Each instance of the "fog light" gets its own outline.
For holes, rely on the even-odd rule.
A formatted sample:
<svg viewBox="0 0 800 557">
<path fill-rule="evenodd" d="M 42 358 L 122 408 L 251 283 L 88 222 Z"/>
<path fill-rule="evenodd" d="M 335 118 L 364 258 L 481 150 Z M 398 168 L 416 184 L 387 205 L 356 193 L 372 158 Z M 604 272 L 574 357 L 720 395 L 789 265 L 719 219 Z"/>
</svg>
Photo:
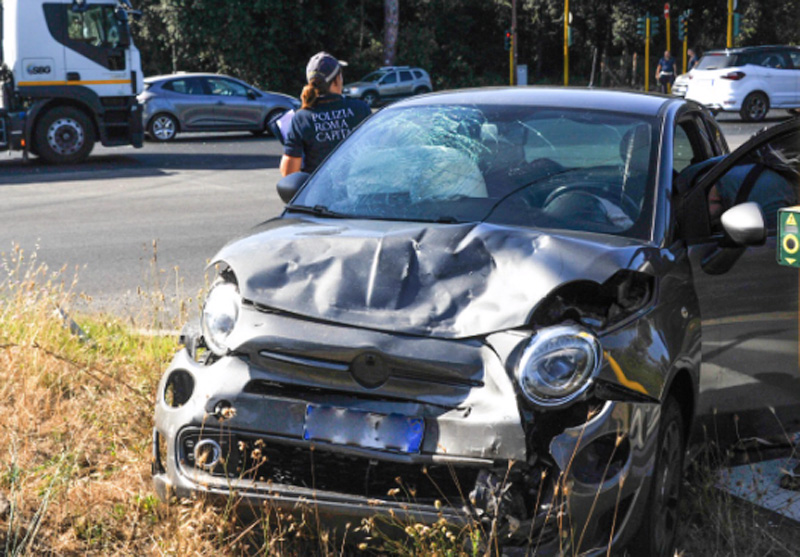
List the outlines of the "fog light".
<svg viewBox="0 0 800 557">
<path fill-rule="evenodd" d="M 221 447 L 216 441 L 209 439 L 203 439 L 196 444 L 194 448 L 194 457 L 195 465 L 206 470 L 212 470 L 220 461 L 222 453 Z"/>
</svg>

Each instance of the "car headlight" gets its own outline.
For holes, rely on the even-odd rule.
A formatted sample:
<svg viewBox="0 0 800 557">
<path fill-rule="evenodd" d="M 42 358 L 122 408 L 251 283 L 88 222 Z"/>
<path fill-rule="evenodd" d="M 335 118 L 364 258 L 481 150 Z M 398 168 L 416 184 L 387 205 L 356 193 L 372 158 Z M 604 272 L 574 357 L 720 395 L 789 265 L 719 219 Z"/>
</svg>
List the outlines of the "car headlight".
<svg viewBox="0 0 800 557">
<path fill-rule="evenodd" d="M 600 344 L 594 335 L 577 326 L 555 326 L 538 331 L 524 351 L 516 369 L 517 380 L 524 394 L 534 403 L 545 406 L 561 405 L 574 399 L 587 390 L 600 366 L 602 355 Z"/>
<path fill-rule="evenodd" d="M 234 330 L 240 313 L 241 301 L 237 286 L 230 282 L 222 282 L 212 287 L 204 303 L 201 321 L 202 332 L 205 343 L 212 352 L 220 356 L 225 355 L 228 350 L 227 339 Z"/>
</svg>

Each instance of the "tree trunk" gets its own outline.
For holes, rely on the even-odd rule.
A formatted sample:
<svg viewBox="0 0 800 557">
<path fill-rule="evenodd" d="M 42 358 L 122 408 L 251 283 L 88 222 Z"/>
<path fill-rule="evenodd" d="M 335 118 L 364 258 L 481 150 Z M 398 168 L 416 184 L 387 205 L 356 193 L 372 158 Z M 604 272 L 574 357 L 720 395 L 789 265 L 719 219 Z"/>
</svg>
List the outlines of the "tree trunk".
<svg viewBox="0 0 800 557">
<path fill-rule="evenodd" d="M 385 0 L 384 40 L 384 65 L 394 65 L 396 54 L 399 25 L 399 0 Z"/>
</svg>

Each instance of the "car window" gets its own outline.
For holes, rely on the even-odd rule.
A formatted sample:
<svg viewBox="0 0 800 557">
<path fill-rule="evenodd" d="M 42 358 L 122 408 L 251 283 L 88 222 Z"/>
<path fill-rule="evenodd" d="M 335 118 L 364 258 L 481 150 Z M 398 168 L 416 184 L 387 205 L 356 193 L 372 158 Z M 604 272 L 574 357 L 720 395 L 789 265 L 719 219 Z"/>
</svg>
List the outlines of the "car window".
<svg viewBox="0 0 800 557">
<path fill-rule="evenodd" d="M 656 119 L 581 109 L 548 109 L 510 105 L 430 106 L 381 111 L 350 136 L 315 173 L 293 203 L 314 208 L 318 205 L 345 216 L 380 219 L 449 222 L 484 221 L 499 224 L 599 232 L 642 238 L 650 238 L 653 208 L 657 134 Z"/>
<path fill-rule="evenodd" d="M 207 82 L 209 85 L 209 89 L 212 95 L 221 96 L 234 96 L 247 97 L 247 88 L 236 82 L 221 78 L 207 78 Z"/>
<path fill-rule="evenodd" d="M 195 95 L 205 95 L 201 80 L 198 78 L 182 78 L 168 81 L 161 86 L 164 90 L 173 91 L 177 93 Z"/>
<path fill-rule="evenodd" d="M 776 69 L 787 69 L 791 66 L 783 53 L 778 51 L 765 52 L 759 64 L 764 67 Z"/>
<path fill-rule="evenodd" d="M 375 71 L 363 77 L 360 81 L 367 82 L 376 82 L 380 80 L 387 73 L 383 71 Z"/>
<path fill-rule="evenodd" d="M 410 71 L 401 71 L 400 74 L 400 81 L 412 81 L 413 79 L 412 75 Z"/>
<path fill-rule="evenodd" d="M 675 131 L 673 147 L 673 170 L 679 173 L 691 164 L 695 156 L 689 136 L 686 131 L 685 125 L 678 125 Z"/>
<path fill-rule="evenodd" d="M 423 76 L 422 72 L 418 70 L 414 70 L 413 73 L 415 78 L 418 79 L 422 79 L 423 77 Z"/>
<path fill-rule="evenodd" d="M 796 205 L 800 202 L 800 131 L 795 131 L 774 140 L 751 153 L 721 177 L 709 192 L 709 212 L 712 222 L 712 229 L 717 232 L 721 231 L 719 219 L 723 212 L 733 206 L 748 201 L 755 201 L 761 206 L 768 230 L 774 235 L 777 227 L 777 215 L 778 209 Z"/>
<path fill-rule="evenodd" d="M 796 69 L 800 69 L 800 50 L 795 50 L 793 49 L 788 51 L 788 55 L 793 63 L 793 67 Z"/>
<path fill-rule="evenodd" d="M 723 53 L 708 53 L 703 56 L 695 69 L 704 70 L 710 70 L 724 68 L 731 66 L 736 59 L 736 55 L 727 55 Z"/>
<path fill-rule="evenodd" d="M 387 74 L 380 82 L 382 85 L 393 84 L 397 82 L 397 73 L 394 72 Z"/>
</svg>

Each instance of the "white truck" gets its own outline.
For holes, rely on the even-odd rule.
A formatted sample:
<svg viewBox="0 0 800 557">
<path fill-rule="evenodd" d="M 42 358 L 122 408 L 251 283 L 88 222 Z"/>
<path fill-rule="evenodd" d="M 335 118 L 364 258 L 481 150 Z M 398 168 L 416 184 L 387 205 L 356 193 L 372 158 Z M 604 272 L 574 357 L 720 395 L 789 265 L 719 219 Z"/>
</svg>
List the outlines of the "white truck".
<svg viewBox="0 0 800 557">
<path fill-rule="evenodd" d="M 0 0 L 0 18 L 2 22 L 2 49 L 0 56 L 0 150 L 23 150 L 25 159 L 31 153 L 50 163 L 75 163 L 87 158 L 97 140 L 106 146 L 132 145 L 141 148 L 143 141 L 142 110 L 135 97 L 143 88 L 140 54 L 132 41 L 128 21 L 129 16 L 137 14 L 127 0 Z"/>
</svg>

